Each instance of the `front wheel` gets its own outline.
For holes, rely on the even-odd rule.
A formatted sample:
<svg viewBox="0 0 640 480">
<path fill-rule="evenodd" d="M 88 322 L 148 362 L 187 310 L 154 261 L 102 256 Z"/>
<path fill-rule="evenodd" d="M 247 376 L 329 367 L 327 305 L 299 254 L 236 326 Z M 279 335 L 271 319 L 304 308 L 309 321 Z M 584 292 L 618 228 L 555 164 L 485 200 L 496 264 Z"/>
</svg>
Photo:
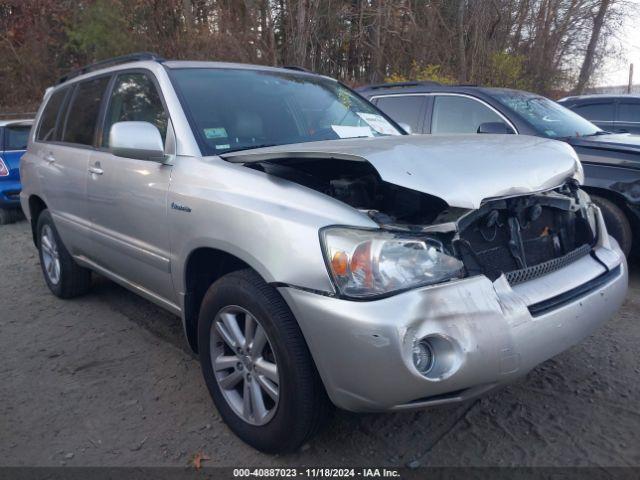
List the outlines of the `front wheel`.
<svg viewBox="0 0 640 480">
<path fill-rule="evenodd" d="M 314 435 L 324 422 L 330 410 L 330 404 L 298 324 L 284 301 L 275 289 L 267 284 L 253 270 L 242 270 L 226 275 L 211 286 L 204 297 L 199 317 L 198 332 L 199 354 L 205 381 L 217 408 L 227 425 L 244 441 L 258 450 L 270 453 L 292 452 Z"/>
<path fill-rule="evenodd" d="M 627 257 L 631 251 L 633 240 L 633 232 L 629 221 L 623 210 L 619 208 L 616 204 L 607 199 L 595 195 L 591 195 L 591 199 L 600 209 L 609 234 L 615 238 L 619 244 L 620 248 Z"/>
</svg>

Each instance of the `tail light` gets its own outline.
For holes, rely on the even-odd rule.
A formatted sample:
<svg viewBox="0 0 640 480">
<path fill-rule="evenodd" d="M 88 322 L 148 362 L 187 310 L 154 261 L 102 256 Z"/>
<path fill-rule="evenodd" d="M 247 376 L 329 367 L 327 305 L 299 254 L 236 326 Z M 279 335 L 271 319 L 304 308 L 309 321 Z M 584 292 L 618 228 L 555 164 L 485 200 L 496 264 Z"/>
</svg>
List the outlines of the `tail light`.
<svg viewBox="0 0 640 480">
<path fill-rule="evenodd" d="M 9 175 L 9 170 L 1 157 L 0 159 L 0 177 L 5 177 Z"/>
</svg>

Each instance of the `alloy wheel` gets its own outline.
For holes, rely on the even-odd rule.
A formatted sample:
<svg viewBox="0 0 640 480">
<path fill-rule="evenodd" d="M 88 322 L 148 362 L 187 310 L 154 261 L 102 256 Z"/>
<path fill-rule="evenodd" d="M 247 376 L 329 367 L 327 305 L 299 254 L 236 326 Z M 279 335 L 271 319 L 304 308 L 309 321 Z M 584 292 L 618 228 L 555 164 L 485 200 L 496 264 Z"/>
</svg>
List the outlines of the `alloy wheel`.
<svg viewBox="0 0 640 480">
<path fill-rule="evenodd" d="M 61 266 L 59 252 L 56 240 L 52 229 L 49 225 L 45 225 L 42 229 L 41 236 L 41 246 L 44 269 L 49 280 L 53 285 L 57 285 L 60 281 L 61 270 Z"/>
<path fill-rule="evenodd" d="M 253 425 L 263 425 L 269 422 L 274 416 L 278 406 L 280 382 L 276 358 L 269 339 L 264 329 L 255 316 L 245 309 L 235 305 L 222 308 L 216 316 L 211 328 L 210 351 L 212 365 L 216 380 L 224 398 L 233 411 L 246 422 Z"/>
</svg>

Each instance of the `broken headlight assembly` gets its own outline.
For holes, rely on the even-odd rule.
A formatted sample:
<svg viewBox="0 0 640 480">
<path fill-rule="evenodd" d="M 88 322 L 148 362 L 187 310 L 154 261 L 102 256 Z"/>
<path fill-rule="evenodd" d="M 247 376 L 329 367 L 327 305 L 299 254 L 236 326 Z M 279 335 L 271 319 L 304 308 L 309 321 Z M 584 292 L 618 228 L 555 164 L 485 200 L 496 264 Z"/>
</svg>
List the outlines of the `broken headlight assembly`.
<svg viewBox="0 0 640 480">
<path fill-rule="evenodd" d="M 446 253 L 442 243 L 435 238 L 414 237 L 406 234 L 379 230 L 365 230 L 343 227 L 330 227 L 322 230 L 320 235 L 327 265 L 333 280 L 342 296 L 361 299 L 381 296 L 417 287 L 439 283 L 463 276 L 464 268 L 461 261 Z"/>
</svg>

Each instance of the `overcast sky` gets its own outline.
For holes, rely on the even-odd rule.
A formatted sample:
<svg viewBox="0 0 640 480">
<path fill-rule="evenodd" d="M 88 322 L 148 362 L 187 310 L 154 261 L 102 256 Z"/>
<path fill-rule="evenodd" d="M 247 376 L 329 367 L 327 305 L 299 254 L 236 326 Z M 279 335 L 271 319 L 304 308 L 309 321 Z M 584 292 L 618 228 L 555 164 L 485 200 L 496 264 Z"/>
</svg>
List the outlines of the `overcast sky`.
<svg viewBox="0 0 640 480">
<path fill-rule="evenodd" d="M 618 38 L 613 40 L 621 45 L 624 58 L 620 59 L 609 59 L 606 63 L 601 76 L 602 80 L 597 82 L 598 86 L 617 85 L 623 85 L 628 84 L 629 64 L 634 62 L 634 84 L 640 84 L 640 0 L 626 0 L 630 5 L 630 14 L 625 20 L 623 27 L 619 33 Z"/>
</svg>

